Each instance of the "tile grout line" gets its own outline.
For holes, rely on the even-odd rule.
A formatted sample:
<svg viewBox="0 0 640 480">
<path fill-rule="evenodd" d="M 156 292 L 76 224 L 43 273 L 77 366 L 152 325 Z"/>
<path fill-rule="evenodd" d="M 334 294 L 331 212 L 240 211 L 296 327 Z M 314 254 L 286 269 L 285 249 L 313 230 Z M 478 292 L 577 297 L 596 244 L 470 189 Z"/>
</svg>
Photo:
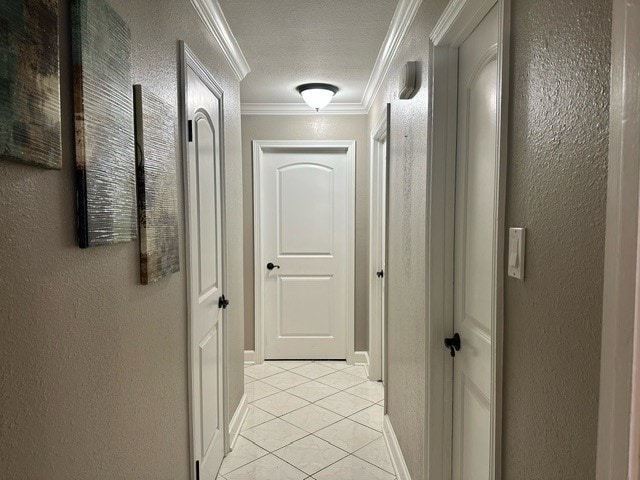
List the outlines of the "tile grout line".
<svg viewBox="0 0 640 480">
<path fill-rule="evenodd" d="M 271 394 L 252 401 L 249 405 L 274 417 L 264 422 L 255 425 L 240 433 L 243 439 L 256 446 L 267 453 L 258 458 L 225 473 L 226 475 L 268 456 L 272 455 L 304 474 L 308 480 L 323 470 L 351 456 L 388 473 L 388 471 L 370 461 L 354 455 L 381 438 L 379 437 L 370 441 L 353 452 L 348 451 L 315 434 L 344 420 L 349 420 L 382 436 L 381 432 L 350 417 L 377 405 L 385 399 L 375 402 L 369 399 L 347 391 L 359 385 L 362 385 L 371 380 L 343 371 L 354 366 L 340 369 L 328 366 L 334 371 L 315 378 L 310 378 L 300 373 L 295 373 L 295 369 L 316 363 L 312 361 L 290 369 L 274 366 L 282 371 L 260 378 L 247 375 L 253 381 L 248 383 L 259 381 L 287 372 L 289 372 L 308 380 L 284 389 L 274 386 L 267 382 L 262 382 L 278 391 Z M 293 444 L 311 436 L 318 439 L 346 454 L 347 455 L 315 472 L 310 475 L 286 460 L 277 455 L 277 452 L 286 448 Z M 303 436 L 273 451 L 269 451 L 243 435 L 242 433 L 270 422 L 278 419 L 304 432 Z M 341 372 L 361 380 L 361 382 L 344 388 L 338 388 L 337 392 L 324 396 L 313 401 L 308 400 L 289 391 L 289 390 L 315 381 L 331 388 L 335 388 L 318 380 L 338 372 Z M 285 416 L 307 407 L 313 405 L 339 416 L 339 420 L 332 422 L 313 432 L 309 432 L 283 418 Z M 283 392 L 307 402 L 305 405 L 280 415 L 276 415 L 261 408 L 253 403 Z M 361 408 L 347 416 L 317 404 L 318 402 L 342 392 L 370 403 L 368 406 Z"/>
<path fill-rule="evenodd" d="M 336 412 L 332 412 L 330 410 L 326 410 L 332 413 L 334 413 L 342 418 L 330 424 L 323 427 L 315 432 L 311 433 L 295 425 L 280 417 L 275 418 L 280 419 L 286 423 L 305 432 L 307 434 L 273 451 L 270 451 L 256 443 L 247 438 L 240 434 L 244 438 L 257 446 L 263 450 L 267 451 L 268 453 L 274 455 L 282 460 L 286 462 L 286 460 L 278 456 L 276 452 L 285 448 L 293 444 L 294 443 L 299 441 L 310 436 L 313 436 L 346 453 L 347 456 L 351 455 L 365 462 L 375 466 L 386 472 L 387 471 L 369 461 L 356 456 L 355 453 L 370 445 L 372 443 L 379 439 L 379 438 L 372 440 L 361 447 L 357 449 L 353 452 L 350 452 L 337 445 L 336 445 L 331 442 L 316 435 L 316 433 L 327 428 L 336 424 L 346 419 L 350 420 L 359 425 L 375 432 L 381 435 L 382 437 L 382 433 L 368 426 L 355 421 Z M 347 457 L 343 457 L 334 463 L 343 459 Z M 256 461 L 265 456 L 263 456 L 253 461 Z M 311 475 L 314 475 L 319 472 L 315 472 L 315 473 Z M 288 413 L 283 415 L 287 415 Z M 271 421 L 276 419 L 272 419 Z M 366 407 L 369 408 L 371 407 Z M 264 422 L 267 423 L 269 422 Z M 248 462 L 251 463 L 253 462 Z M 247 465 L 249 464 L 244 464 Z M 237 467 L 240 468 L 242 467 Z M 307 472 L 302 472 L 305 473 Z"/>
</svg>

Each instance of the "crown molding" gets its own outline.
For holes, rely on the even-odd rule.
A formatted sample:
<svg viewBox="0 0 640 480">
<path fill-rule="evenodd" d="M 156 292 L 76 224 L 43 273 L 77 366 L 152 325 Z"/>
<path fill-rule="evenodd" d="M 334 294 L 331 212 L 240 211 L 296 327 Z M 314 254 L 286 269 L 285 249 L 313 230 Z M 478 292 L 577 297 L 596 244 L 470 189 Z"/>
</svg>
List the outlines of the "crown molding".
<svg viewBox="0 0 640 480">
<path fill-rule="evenodd" d="M 361 103 L 337 103 L 331 104 L 317 112 L 307 105 L 303 103 L 244 103 L 240 106 L 242 115 L 366 115 L 368 112 Z"/>
<path fill-rule="evenodd" d="M 190 1 L 208 29 L 211 32 L 221 48 L 232 69 L 240 81 L 250 72 L 250 68 L 242 51 L 228 24 L 220 6 L 217 0 L 192 0 Z"/>
<path fill-rule="evenodd" d="M 367 112 L 371 109 L 376 96 L 383 83 L 400 46 L 402 43 L 409 29 L 423 0 L 400 0 L 396 9 L 386 36 L 380 50 L 363 96 L 362 105 L 366 108 Z"/>
</svg>

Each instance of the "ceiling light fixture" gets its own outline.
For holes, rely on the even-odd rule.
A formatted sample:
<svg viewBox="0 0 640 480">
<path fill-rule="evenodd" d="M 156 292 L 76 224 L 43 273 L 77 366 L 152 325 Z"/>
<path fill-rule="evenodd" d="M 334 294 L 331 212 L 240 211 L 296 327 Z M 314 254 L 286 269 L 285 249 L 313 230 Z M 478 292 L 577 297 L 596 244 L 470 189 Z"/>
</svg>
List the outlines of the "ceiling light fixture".
<svg viewBox="0 0 640 480">
<path fill-rule="evenodd" d="M 323 83 L 307 83 L 299 86 L 295 89 L 299 92 L 306 104 L 318 111 L 328 105 L 339 89 L 334 85 Z"/>
</svg>

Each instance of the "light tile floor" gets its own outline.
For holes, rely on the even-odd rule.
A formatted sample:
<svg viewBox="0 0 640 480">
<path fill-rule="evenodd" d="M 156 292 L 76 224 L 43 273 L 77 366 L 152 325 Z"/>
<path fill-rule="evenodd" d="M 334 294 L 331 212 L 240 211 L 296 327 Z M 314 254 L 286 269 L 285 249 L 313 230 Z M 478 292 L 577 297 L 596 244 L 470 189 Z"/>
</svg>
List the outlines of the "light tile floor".
<svg viewBox="0 0 640 480">
<path fill-rule="evenodd" d="M 274 361 L 247 367 L 245 371 L 245 389 L 249 404 L 247 417 L 233 451 L 225 458 L 217 478 L 223 480 L 391 480 L 396 478 L 382 432 L 384 410 L 382 383 L 368 381 L 364 368 L 335 361 L 316 362 L 306 361 Z"/>
</svg>

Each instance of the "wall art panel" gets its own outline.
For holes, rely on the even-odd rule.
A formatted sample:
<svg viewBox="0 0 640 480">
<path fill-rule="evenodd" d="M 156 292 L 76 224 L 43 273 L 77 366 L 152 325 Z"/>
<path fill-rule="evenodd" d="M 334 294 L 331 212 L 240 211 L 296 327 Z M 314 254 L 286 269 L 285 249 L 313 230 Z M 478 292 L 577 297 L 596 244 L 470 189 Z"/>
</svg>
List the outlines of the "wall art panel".
<svg viewBox="0 0 640 480">
<path fill-rule="evenodd" d="M 141 284 L 147 284 L 179 271 L 179 244 L 175 146 L 174 113 L 171 107 L 139 85 L 134 85 L 134 109 L 136 156 L 137 189 L 140 250 Z"/>
<path fill-rule="evenodd" d="M 0 4 L 0 158 L 55 169 L 61 169 L 60 83 L 59 76 L 58 10 L 58 0 L 3 0 Z"/>
<path fill-rule="evenodd" d="M 119 15 L 103 0 L 72 0 L 74 92 L 76 147 L 78 238 L 80 248 L 134 240 L 137 234 L 134 132 L 133 117 L 133 104 L 131 100 L 131 61 L 129 28 Z"/>
</svg>

